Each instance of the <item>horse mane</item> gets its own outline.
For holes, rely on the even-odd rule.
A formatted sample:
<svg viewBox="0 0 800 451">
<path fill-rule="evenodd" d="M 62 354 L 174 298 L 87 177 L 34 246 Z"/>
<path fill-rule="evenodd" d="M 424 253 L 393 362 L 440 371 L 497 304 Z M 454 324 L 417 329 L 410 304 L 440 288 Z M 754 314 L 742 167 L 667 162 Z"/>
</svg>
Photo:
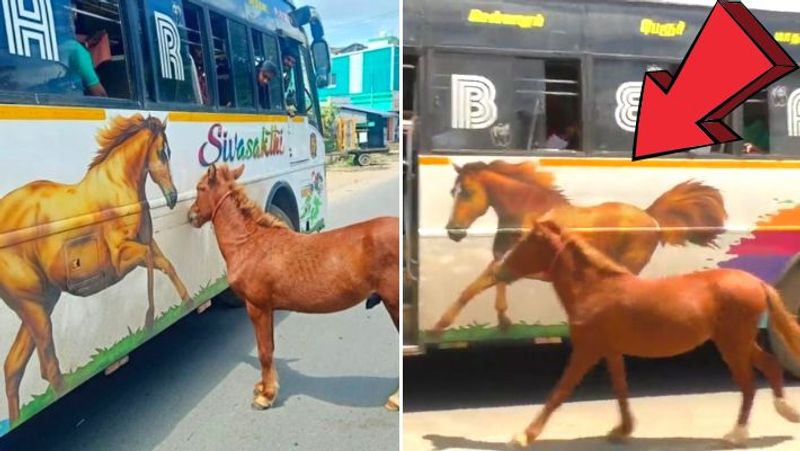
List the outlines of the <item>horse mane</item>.
<svg viewBox="0 0 800 451">
<path fill-rule="evenodd" d="M 164 132 L 166 125 L 159 118 L 150 116 L 145 118 L 142 114 L 138 113 L 130 117 L 118 116 L 113 117 L 109 125 L 105 128 L 98 131 L 96 138 L 99 148 L 95 157 L 89 165 L 89 170 L 97 166 L 107 159 L 112 152 L 123 143 L 145 128 L 155 134 Z"/>
<path fill-rule="evenodd" d="M 269 228 L 278 228 L 289 229 L 289 226 L 280 219 L 273 215 L 263 210 L 249 198 L 243 186 L 235 186 L 232 190 L 231 198 L 233 199 L 236 206 L 245 217 L 254 220 L 258 225 Z"/>
<path fill-rule="evenodd" d="M 533 162 L 509 163 L 502 160 L 495 160 L 490 163 L 480 162 L 466 163 L 460 171 L 465 174 L 474 173 L 486 170 L 499 174 L 514 180 L 529 185 L 534 185 L 558 191 L 561 191 L 554 187 L 555 179 L 552 173 L 539 171 Z"/>
<path fill-rule="evenodd" d="M 629 269 L 619 264 L 599 250 L 578 234 L 563 230 L 562 235 L 563 245 L 567 248 L 571 249 L 591 265 L 596 270 L 607 275 L 616 275 L 633 274 Z"/>
</svg>

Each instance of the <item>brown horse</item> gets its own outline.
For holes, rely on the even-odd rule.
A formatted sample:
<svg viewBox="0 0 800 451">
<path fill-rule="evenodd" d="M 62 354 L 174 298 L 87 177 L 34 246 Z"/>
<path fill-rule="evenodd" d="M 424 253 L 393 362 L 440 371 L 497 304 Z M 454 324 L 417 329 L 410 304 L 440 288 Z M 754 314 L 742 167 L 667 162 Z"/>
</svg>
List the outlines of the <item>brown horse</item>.
<svg viewBox="0 0 800 451">
<path fill-rule="evenodd" d="M 734 445 L 742 445 L 748 438 L 747 424 L 755 392 L 753 366 L 762 372 L 770 383 L 777 412 L 791 422 L 800 422 L 800 415 L 784 398 L 782 369 L 774 357 L 760 348 L 756 341 L 759 319 L 766 310 L 770 310 L 769 321 L 795 355 L 800 358 L 800 327 L 784 305 L 776 290 L 755 276 L 739 270 L 725 269 L 704 270 L 684 275 L 654 279 L 642 279 L 607 257 L 577 234 L 566 232 L 553 221 L 539 223 L 497 262 L 485 271 L 464 296 L 473 296 L 497 283 L 511 283 L 529 273 L 548 274 L 567 315 L 572 343 L 572 352 L 566 369 L 543 409 L 526 430 L 515 437 L 513 444 L 526 446 L 537 438 L 553 411 L 565 401 L 585 374 L 601 360 L 605 359 L 623 421 L 608 434 L 611 440 L 626 439 L 633 431 L 633 419 L 628 406 L 628 391 L 624 365 L 624 355 L 653 358 L 673 356 L 690 351 L 710 339 L 715 343 L 744 397 L 736 425 L 723 439 Z"/>
<path fill-rule="evenodd" d="M 38 353 L 42 376 L 58 394 L 66 389 L 54 346 L 50 316 L 62 292 L 84 297 L 92 295 L 121 280 L 136 267 L 147 267 L 148 283 L 148 307 L 145 320 L 147 328 L 154 322 L 153 267 L 168 275 L 183 301 L 191 299 L 171 264 L 154 241 L 149 205 L 145 196 L 145 185 L 148 174 L 161 189 L 171 209 L 177 204 L 177 194 L 169 168 L 171 153 L 165 132 L 167 124 L 154 117 L 145 118 L 138 114 L 130 118 L 115 117 L 107 128 L 98 133 L 97 140 L 100 148 L 83 179 L 73 186 L 47 181 L 32 182 L 9 193 L 0 200 L 0 296 L 20 318 L 21 325 L 5 361 L 5 386 L 11 423 L 19 418 L 19 387 L 26 366 L 35 348 Z"/>
<path fill-rule="evenodd" d="M 659 197 L 645 211 L 628 203 L 610 202 L 586 207 L 574 206 L 554 185 L 554 178 L 551 173 L 538 171 L 534 163 L 528 162 L 513 164 L 498 160 L 491 163 L 476 162 L 454 167 L 458 174 L 452 192 L 454 203 L 447 227 L 450 238 L 457 242 L 464 238 L 470 225 L 492 207 L 498 216 L 498 225 L 493 246 L 494 260 L 500 258 L 519 238 L 532 221 L 549 218 L 566 227 L 606 230 L 589 237 L 590 243 L 622 265 L 637 274 L 645 267 L 659 244 L 683 245 L 693 243 L 702 246 L 712 246 L 723 228 L 727 215 L 722 197 L 717 189 L 692 181 L 679 184 Z M 500 282 L 496 288 L 495 308 L 500 328 L 505 329 L 511 325 L 511 320 L 507 314 L 506 285 Z M 431 332 L 441 332 L 454 322 L 463 305 L 453 304 L 443 315 Z"/>
<path fill-rule="evenodd" d="M 218 168 L 212 165 L 197 185 L 197 198 L 189 213 L 189 221 L 198 228 L 211 221 L 226 265 L 229 283 L 234 292 L 245 301 L 248 314 L 254 326 L 262 374 L 254 392 L 253 408 L 269 409 L 278 395 L 278 378 L 273 363 L 273 312 L 278 309 L 308 313 L 331 313 L 349 308 L 369 297 L 371 302 L 382 302 L 399 330 L 399 222 L 397 218 L 384 217 L 313 235 L 306 235 L 294 232 L 278 219 L 256 206 L 236 182 L 243 172 L 244 166 L 232 170 L 223 165 Z M 397 391 L 387 401 L 386 407 L 395 411 L 400 405 Z"/>
</svg>

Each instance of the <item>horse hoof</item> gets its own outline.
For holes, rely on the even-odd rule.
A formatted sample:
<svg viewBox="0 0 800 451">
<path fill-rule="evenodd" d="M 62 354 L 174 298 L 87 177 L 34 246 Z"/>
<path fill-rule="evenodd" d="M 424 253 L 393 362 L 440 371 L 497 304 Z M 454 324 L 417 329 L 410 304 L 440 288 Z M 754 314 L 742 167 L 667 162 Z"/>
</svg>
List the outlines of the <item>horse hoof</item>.
<svg viewBox="0 0 800 451">
<path fill-rule="evenodd" d="M 800 413 L 783 398 L 774 398 L 774 405 L 776 410 L 782 417 L 791 422 L 796 423 L 800 422 Z"/>
<path fill-rule="evenodd" d="M 273 404 L 274 400 L 275 399 L 271 400 L 265 396 L 261 395 L 256 395 L 252 402 L 251 407 L 255 410 L 264 410 L 269 409 Z"/>
<path fill-rule="evenodd" d="M 529 442 L 527 434 L 524 431 L 515 435 L 509 444 L 512 448 L 519 449 L 523 449 L 529 447 Z"/>
<path fill-rule="evenodd" d="M 387 410 L 392 411 L 398 411 L 399 409 L 399 395 L 396 393 L 389 397 L 384 406 Z"/>
<path fill-rule="evenodd" d="M 513 323 L 512 322 L 507 316 L 500 316 L 498 319 L 498 327 L 502 332 L 506 332 L 510 329 L 511 329 Z"/>
<path fill-rule="evenodd" d="M 748 431 L 746 426 L 736 425 L 734 429 L 723 437 L 723 440 L 727 443 L 734 446 L 742 446 L 748 439 Z"/>
<path fill-rule="evenodd" d="M 622 443 L 627 442 L 632 432 L 629 427 L 627 427 L 620 425 L 610 431 L 606 436 L 607 440 L 613 443 Z"/>
<path fill-rule="evenodd" d="M 263 382 L 259 382 L 257 383 L 256 383 L 253 391 L 253 395 L 256 396 L 260 395 L 264 390 L 263 391 L 263 386 L 264 388 Z"/>
</svg>

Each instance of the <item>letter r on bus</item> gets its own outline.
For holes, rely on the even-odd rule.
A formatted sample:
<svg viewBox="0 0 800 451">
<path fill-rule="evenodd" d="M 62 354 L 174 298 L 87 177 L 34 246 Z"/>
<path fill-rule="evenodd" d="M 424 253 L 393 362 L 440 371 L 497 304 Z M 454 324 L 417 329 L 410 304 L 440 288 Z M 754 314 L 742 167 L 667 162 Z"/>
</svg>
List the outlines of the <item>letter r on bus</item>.
<svg viewBox="0 0 800 451">
<path fill-rule="evenodd" d="M 161 72 L 163 78 L 184 81 L 185 77 L 183 64 L 181 56 L 181 40 L 176 23 L 167 15 L 156 11 L 154 14 L 155 21 Z"/>
<path fill-rule="evenodd" d="M 496 90 L 494 84 L 488 79 L 482 76 L 470 75 L 452 74 L 451 78 L 452 114 L 452 129 L 482 129 L 491 126 L 497 119 Z"/>
</svg>

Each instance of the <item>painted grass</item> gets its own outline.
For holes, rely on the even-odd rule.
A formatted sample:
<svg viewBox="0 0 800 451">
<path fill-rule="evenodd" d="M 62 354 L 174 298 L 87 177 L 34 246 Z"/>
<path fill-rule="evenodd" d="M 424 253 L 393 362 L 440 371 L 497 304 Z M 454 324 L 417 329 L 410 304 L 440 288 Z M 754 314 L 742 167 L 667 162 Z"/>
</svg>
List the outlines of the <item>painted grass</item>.
<svg viewBox="0 0 800 451">
<path fill-rule="evenodd" d="M 474 323 L 475 324 L 445 330 L 441 337 L 425 332 L 423 334 L 423 341 L 431 343 L 472 342 L 506 340 L 518 340 L 555 337 L 568 337 L 568 328 L 566 323 L 550 325 L 518 323 L 513 325 L 507 330 L 503 331 L 494 325 Z"/>
<path fill-rule="evenodd" d="M 7 433 L 10 429 L 10 424 L 8 420 L 4 420 L 0 421 L 0 436 L 2 436 Z"/>
<path fill-rule="evenodd" d="M 208 300 L 228 287 L 227 278 L 223 276 L 201 288 L 192 298 L 191 302 L 174 306 L 165 312 L 155 320 L 152 330 L 137 329 L 136 331 L 129 330 L 129 335 L 107 348 L 97 348 L 95 353 L 87 364 L 69 373 L 64 374 L 66 387 L 65 394 L 85 381 L 98 374 L 148 340 L 173 324 L 202 303 Z M 36 396 L 21 408 L 20 421 L 15 423 L 15 427 L 27 420 L 58 399 L 59 398 L 49 386 L 46 392 Z M 0 423 L 0 436 L 9 431 L 7 419 Z"/>
</svg>

